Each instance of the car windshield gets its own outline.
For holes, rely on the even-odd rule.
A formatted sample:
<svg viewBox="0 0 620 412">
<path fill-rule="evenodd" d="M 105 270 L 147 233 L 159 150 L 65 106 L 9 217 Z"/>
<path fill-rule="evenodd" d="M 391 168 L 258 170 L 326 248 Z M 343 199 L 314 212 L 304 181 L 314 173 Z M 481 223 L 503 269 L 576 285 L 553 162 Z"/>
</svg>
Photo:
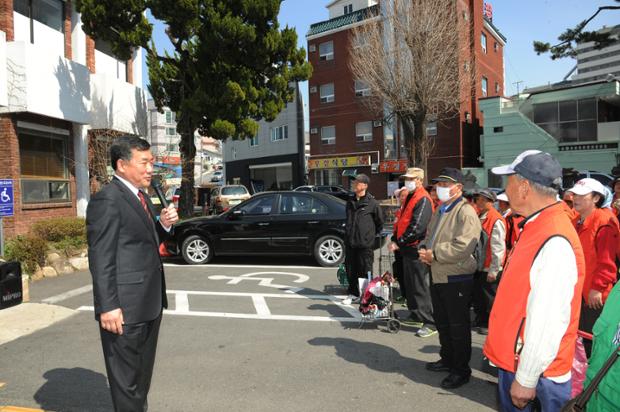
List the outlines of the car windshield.
<svg viewBox="0 0 620 412">
<path fill-rule="evenodd" d="M 248 193 L 245 187 L 241 186 L 227 186 L 229 187 L 224 187 L 221 192 L 224 196 L 245 195 Z"/>
</svg>

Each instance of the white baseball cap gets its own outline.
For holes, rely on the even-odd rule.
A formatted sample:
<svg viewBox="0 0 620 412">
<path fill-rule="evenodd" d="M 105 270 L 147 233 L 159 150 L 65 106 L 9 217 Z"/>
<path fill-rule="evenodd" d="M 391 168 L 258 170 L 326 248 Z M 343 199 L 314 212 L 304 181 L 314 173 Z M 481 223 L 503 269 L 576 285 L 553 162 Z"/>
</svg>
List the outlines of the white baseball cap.
<svg viewBox="0 0 620 412">
<path fill-rule="evenodd" d="M 585 178 L 580 180 L 575 183 L 574 187 L 568 190 L 569 191 L 577 195 L 586 195 L 593 192 L 599 194 L 605 198 L 606 194 L 605 187 L 598 181 L 594 179 L 590 178 Z"/>
<path fill-rule="evenodd" d="M 497 200 L 500 201 L 509 202 L 509 200 L 505 192 L 498 195 L 497 196 Z"/>
</svg>

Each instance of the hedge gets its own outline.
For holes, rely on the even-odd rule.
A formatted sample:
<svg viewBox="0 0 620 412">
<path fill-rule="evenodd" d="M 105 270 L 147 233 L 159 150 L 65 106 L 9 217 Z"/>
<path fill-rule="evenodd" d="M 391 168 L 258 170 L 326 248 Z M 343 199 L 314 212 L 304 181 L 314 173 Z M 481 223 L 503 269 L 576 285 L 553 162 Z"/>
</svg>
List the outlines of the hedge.
<svg viewBox="0 0 620 412">
<path fill-rule="evenodd" d="M 37 266 L 43 266 L 45 262 L 46 254 L 48 246 L 46 241 L 40 237 L 32 234 L 28 234 L 26 235 L 21 235 L 7 241 L 5 247 L 5 254 L 4 256 L 7 261 L 16 261 L 21 262 L 22 268 L 25 273 L 32 274 L 36 271 Z"/>
<path fill-rule="evenodd" d="M 49 242 L 59 242 L 69 238 L 85 238 L 86 233 L 85 222 L 84 218 L 70 217 L 62 217 L 60 218 L 53 218 L 35 223 L 32 228 L 32 233 Z"/>
</svg>

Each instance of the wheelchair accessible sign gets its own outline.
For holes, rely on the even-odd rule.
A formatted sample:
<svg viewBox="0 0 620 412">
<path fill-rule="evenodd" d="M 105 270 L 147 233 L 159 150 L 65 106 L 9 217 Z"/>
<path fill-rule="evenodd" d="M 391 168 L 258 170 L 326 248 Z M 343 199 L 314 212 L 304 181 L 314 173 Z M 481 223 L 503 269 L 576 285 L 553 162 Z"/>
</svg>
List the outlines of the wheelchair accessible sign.
<svg viewBox="0 0 620 412">
<path fill-rule="evenodd" d="M 13 187 L 13 180 L 0 180 L 0 218 L 5 217 L 10 217 L 14 215 Z"/>
</svg>

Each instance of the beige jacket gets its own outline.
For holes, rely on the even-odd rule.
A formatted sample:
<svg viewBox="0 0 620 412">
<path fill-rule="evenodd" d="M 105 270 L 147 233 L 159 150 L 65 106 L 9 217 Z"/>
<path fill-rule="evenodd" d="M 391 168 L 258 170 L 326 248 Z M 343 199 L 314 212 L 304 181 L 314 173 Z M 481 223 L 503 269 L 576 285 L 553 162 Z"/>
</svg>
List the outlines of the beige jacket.
<svg viewBox="0 0 620 412">
<path fill-rule="evenodd" d="M 474 209 L 465 199 L 460 199 L 447 213 L 441 214 L 438 208 L 432 216 L 426 238 L 421 243 L 420 248 L 432 249 L 434 257 L 431 267 L 432 279 L 433 283 L 448 283 L 448 276 L 473 274 L 477 268 L 477 263 L 473 255 L 482 231 L 480 221 Z"/>
</svg>

